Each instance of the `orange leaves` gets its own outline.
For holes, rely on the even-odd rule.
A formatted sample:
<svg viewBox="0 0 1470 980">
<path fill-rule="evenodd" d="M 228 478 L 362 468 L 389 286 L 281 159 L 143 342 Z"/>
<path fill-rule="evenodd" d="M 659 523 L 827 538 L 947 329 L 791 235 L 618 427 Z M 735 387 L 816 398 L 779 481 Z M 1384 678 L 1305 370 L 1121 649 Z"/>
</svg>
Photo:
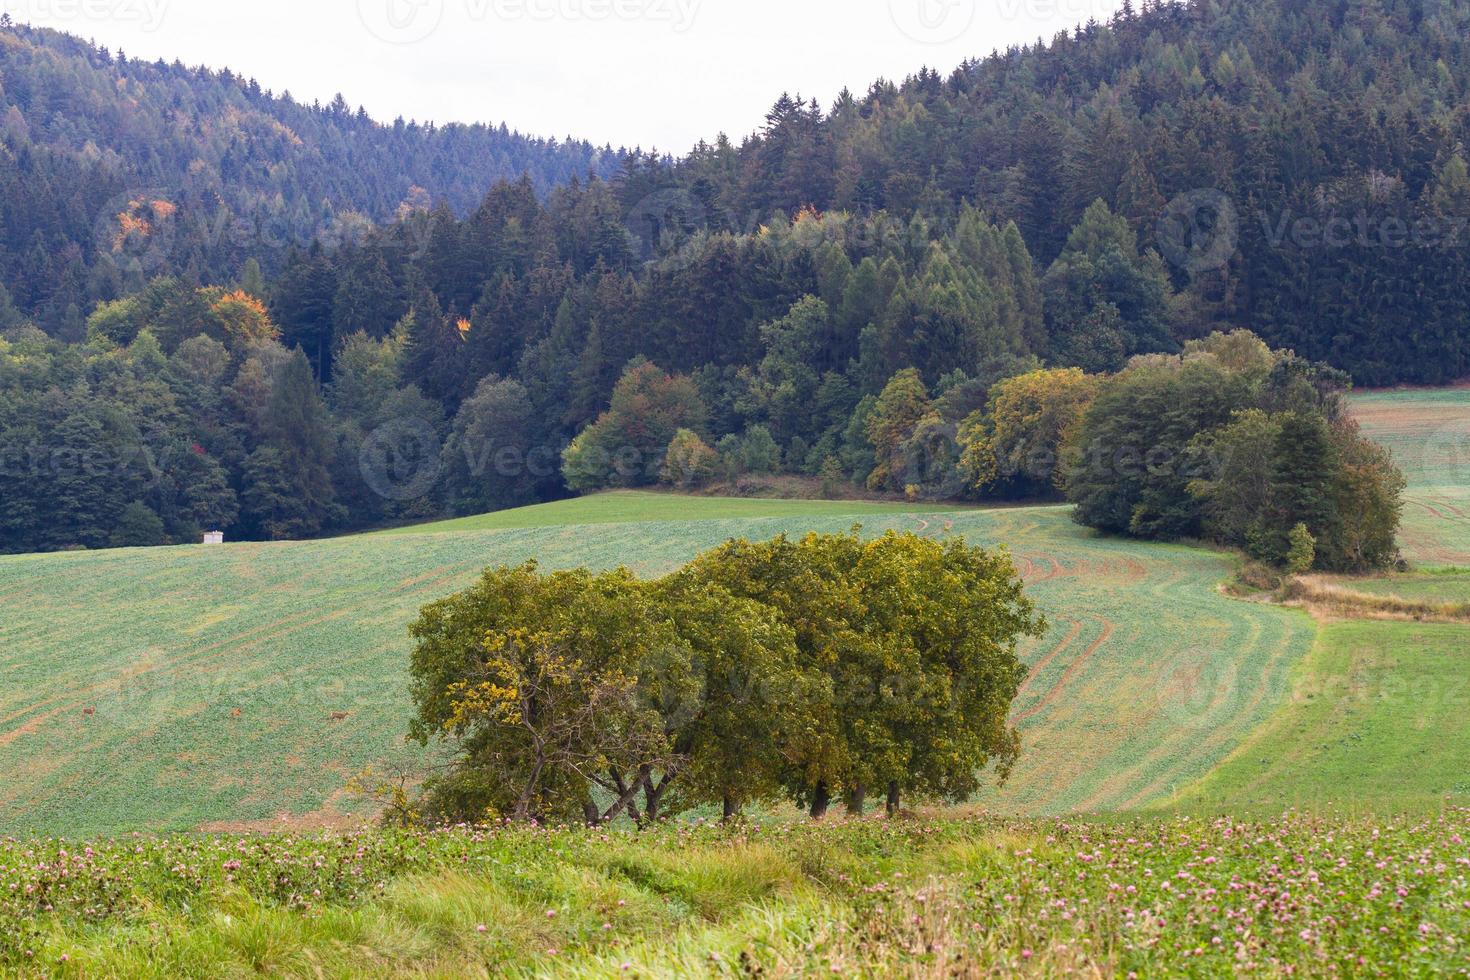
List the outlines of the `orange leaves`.
<svg viewBox="0 0 1470 980">
<path fill-rule="evenodd" d="M 168 201 L 160 199 L 149 200 L 137 199 L 130 201 L 125 209 L 116 215 L 118 230 L 113 239 L 112 248 L 115 253 L 122 251 L 130 239 L 136 238 L 147 239 L 159 225 L 173 218 L 177 212 L 177 206 Z"/>
<path fill-rule="evenodd" d="M 210 289 L 209 293 L 210 309 L 228 340 L 233 343 L 246 343 L 254 341 L 274 339 L 279 336 L 279 331 L 273 323 L 265 306 L 259 299 L 243 290 L 226 291 L 222 289 Z"/>
</svg>

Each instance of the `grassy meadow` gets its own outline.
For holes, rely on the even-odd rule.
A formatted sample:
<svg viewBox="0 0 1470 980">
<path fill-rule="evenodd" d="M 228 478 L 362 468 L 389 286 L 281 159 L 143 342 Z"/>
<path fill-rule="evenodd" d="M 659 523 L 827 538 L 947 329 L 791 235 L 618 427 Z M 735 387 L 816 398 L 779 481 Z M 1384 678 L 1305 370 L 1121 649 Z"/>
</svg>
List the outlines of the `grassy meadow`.
<svg viewBox="0 0 1470 980">
<path fill-rule="evenodd" d="M 1470 805 L 1470 740 L 1466 719 L 1470 714 L 1470 624 L 1361 620 L 1325 622 L 1313 651 L 1295 670 L 1290 701 L 1210 775 L 1192 788 L 1182 803 L 1212 812 L 1277 812 L 1289 806 L 1318 812 L 1334 808 L 1387 813 Z"/>
<path fill-rule="evenodd" d="M 0 557 L 0 836 L 0 904 L 0 974 L 27 976 L 680 976 L 1445 975 L 1470 969 L 1470 625 L 1313 607 L 1316 613 L 1226 596 L 1233 558 L 1207 550 L 1103 538 L 1072 523 L 1067 507 L 980 509 L 618 493 L 332 541 Z M 843 530 L 860 521 L 871 535 L 890 528 L 1008 548 L 1051 629 L 1023 652 L 1033 671 L 1013 710 L 1026 747 L 1013 777 L 964 809 L 811 824 L 783 807 L 727 828 L 687 821 L 645 831 L 486 827 L 422 833 L 363 828 L 371 812 L 348 788 L 364 766 L 414 768 L 429 760 L 405 742 L 407 626 L 422 604 L 469 584 L 483 566 L 537 559 L 547 568 L 623 565 L 657 575 L 732 537 Z M 1413 572 L 1324 582 L 1362 596 L 1441 604 L 1470 602 L 1470 540 L 1452 437 L 1470 402 L 1462 392 L 1369 394 L 1354 401 L 1365 427 L 1392 447 L 1411 479 L 1404 544 Z"/>
<path fill-rule="evenodd" d="M 1230 559 L 1205 550 L 1103 539 L 1073 524 L 1065 507 L 912 514 L 902 507 L 853 514 L 848 503 L 827 504 L 830 514 L 683 520 L 730 504 L 660 495 L 615 495 L 554 504 L 543 525 L 495 530 L 368 536 L 313 542 L 0 557 L 0 594 L 10 610 L 0 627 L 0 771 L 0 832 L 79 835 L 145 830 L 231 830 L 340 824 L 365 811 L 347 787 L 365 766 L 409 766 L 423 760 L 402 738 L 410 714 L 406 688 L 407 627 L 422 604 L 469 584 L 483 566 L 538 558 L 546 567 L 629 565 L 640 573 L 659 574 L 732 537 L 844 530 L 860 519 L 871 534 L 893 527 L 931 535 L 962 534 L 975 543 L 1008 548 L 1051 624 L 1050 636 L 1025 650 L 1036 669 L 1015 707 L 1028 749 L 1010 782 L 985 802 L 1014 814 L 1126 809 L 1163 801 L 1221 761 L 1287 697 L 1289 672 L 1310 650 L 1314 628 L 1305 613 L 1226 599 L 1216 587 L 1230 572 Z M 627 499 L 645 521 L 619 524 L 583 524 L 578 507 L 599 521 Z"/>
<path fill-rule="evenodd" d="M 955 505 L 788 499 L 707 497 L 642 491 L 622 491 L 570 499 L 474 516 L 392 529 L 377 533 L 385 535 L 456 533 L 572 525 L 585 526 L 678 521 L 723 521 L 765 518 L 826 518 L 849 515 L 855 520 L 898 513 L 917 514 L 949 513 L 956 510 Z"/>
<path fill-rule="evenodd" d="M 1427 567 L 1470 566 L 1470 387 L 1432 390 L 1413 389 L 1363 393 L 1352 397 L 1353 411 L 1365 434 L 1390 449 L 1409 482 L 1401 538 L 1404 555 L 1413 563 Z"/>
<path fill-rule="evenodd" d="M 962 814 L 906 819 L 663 827 L 640 835 L 569 830 L 464 829 L 431 833 L 373 832 L 288 838 L 211 836 L 122 839 L 83 849 L 53 842 L 0 843 L 0 970 L 24 975 L 80 977 L 281 976 L 569 977 L 808 976 L 1269 976 L 1446 975 L 1470 970 L 1469 810 L 1410 820 L 1323 818 L 1014 821 Z"/>
</svg>

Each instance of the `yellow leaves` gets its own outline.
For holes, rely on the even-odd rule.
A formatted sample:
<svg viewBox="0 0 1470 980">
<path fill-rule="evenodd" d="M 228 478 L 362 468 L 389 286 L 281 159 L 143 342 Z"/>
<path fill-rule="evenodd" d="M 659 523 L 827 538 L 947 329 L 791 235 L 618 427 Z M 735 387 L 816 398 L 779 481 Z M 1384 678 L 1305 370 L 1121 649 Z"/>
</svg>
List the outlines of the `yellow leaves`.
<svg viewBox="0 0 1470 980">
<path fill-rule="evenodd" d="M 516 724 L 520 715 L 520 690 L 516 687 L 487 682 L 479 684 L 454 683 L 448 688 L 447 693 L 451 709 L 443 725 L 444 730 L 451 731 L 468 728 L 478 719 L 487 717 L 501 724 Z"/>
<path fill-rule="evenodd" d="M 242 345 L 257 341 L 278 339 L 279 331 L 271 320 L 265 305 L 257 298 L 243 290 L 226 291 L 220 288 L 213 288 L 202 291 L 210 304 L 210 309 L 227 341 L 238 345 Z"/>
<path fill-rule="evenodd" d="M 262 317 L 268 316 L 267 310 L 262 302 L 243 290 L 237 289 L 222 296 L 213 303 L 211 308 L 216 312 L 234 306 L 242 307 Z"/>
<path fill-rule="evenodd" d="M 456 328 L 461 339 L 467 341 L 472 328 L 472 322 L 467 318 L 459 318 L 456 323 Z"/>
</svg>

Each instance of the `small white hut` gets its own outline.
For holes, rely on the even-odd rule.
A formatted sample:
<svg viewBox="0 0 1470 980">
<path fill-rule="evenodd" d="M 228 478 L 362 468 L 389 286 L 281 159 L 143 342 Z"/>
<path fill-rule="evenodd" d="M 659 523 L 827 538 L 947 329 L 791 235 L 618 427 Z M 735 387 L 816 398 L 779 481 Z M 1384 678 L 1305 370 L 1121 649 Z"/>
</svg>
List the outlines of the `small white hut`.
<svg viewBox="0 0 1470 980">
<path fill-rule="evenodd" d="M 202 543 L 205 545 L 222 545 L 224 542 L 224 533 L 216 530 L 204 533 Z"/>
</svg>

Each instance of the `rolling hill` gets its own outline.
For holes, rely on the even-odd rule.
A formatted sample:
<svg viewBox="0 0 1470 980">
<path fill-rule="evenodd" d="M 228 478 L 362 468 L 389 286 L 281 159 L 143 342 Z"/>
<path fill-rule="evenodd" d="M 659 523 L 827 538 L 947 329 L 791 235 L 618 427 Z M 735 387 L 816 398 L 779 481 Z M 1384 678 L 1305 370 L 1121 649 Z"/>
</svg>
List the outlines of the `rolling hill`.
<svg viewBox="0 0 1470 980">
<path fill-rule="evenodd" d="M 1456 679 L 1465 675 L 1470 626 L 1386 621 L 1313 623 L 1305 612 L 1227 598 L 1217 586 L 1231 573 L 1230 557 L 1200 549 L 1103 538 L 1074 524 L 1066 507 L 967 510 L 870 503 L 730 499 L 618 492 L 391 532 L 321 541 L 0 557 L 0 771 L 0 833 L 94 834 L 144 829 L 248 829 L 342 823 L 366 811 L 346 787 L 365 766 L 413 766 L 423 757 L 403 741 L 409 710 L 406 687 L 407 626 L 422 604 L 469 584 L 483 566 L 537 559 L 546 567 L 628 565 L 641 574 L 658 574 L 731 537 L 842 530 L 861 522 L 871 534 L 892 527 L 1008 548 L 1052 627 L 1049 636 L 1024 650 L 1033 672 L 1014 708 L 1027 748 L 1009 784 L 986 792 L 981 802 L 1003 813 L 1030 814 L 1147 809 L 1350 805 L 1378 810 L 1421 807 L 1456 798 L 1464 720 Z M 1445 505 L 1464 492 L 1454 481 L 1454 456 L 1435 448 L 1455 426 L 1464 391 L 1361 395 L 1354 403 L 1366 427 L 1394 448 L 1412 479 L 1406 550 L 1418 562 L 1460 561 L 1464 526 Z M 1360 591 L 1441 601 L 1470 600 L 1470 578 L 1447 568 L 1353 582 Z"/>
<path fill-rule="evenodd" d="M 1285 698 L 1287 674 L 1310 648 L 1313 628 L 1302 613 L 1229 600 L 1215 588 L 1230 568 L 1229 559 L 1203 550 L 1102 539 L 1073 524 L 1065 507 L 919 514 L 843 504 L 809 505 L 734 503 L 704 498 L 588 497 L 548 509 L 540 526 L 368 536 L 313 542 L 23 556 L 0 559 L 0 597 L 13 612 L 0 627 L 0 767 L 10 775 L 0 790 L 0 831 L 79 834 L 135 830 L 267 826 L 280 815 L 291 825 L 329 823 L 363 810 L 344 788 L 364 766 L 415 762 L 402 737 L 410 713 L 406 690 L 407 626 L 423 603 L 469 584 L 482 566 L 536 558 L 548 567 L 628 564 L 640 573 L 660 573 L 731 537 L 847 528 L 860 519 L 871 533 L 894 527 L 1009 547 L 1052 625 L 1051 635 L 1025 652 L 1037 670 L 1018 701 L 1016 718 L 1030 747 L 1011 781 L 989 801 L 998 808 L 1027 812 L 1130 808 L 1155 802 L 1208 771 Z M 620 505 L 638 510 L 637 523 L 594 524 Z"/>
<path fill-rule="evenodd" d="M 1470 704 L 1470 623 L 1415 621 L 1410 617 L 1345 619 L 1327 614 L 1311 654 L 1294 668 L 1290 701 L 1208 777 L 1185 793 L 1180 803 L 1214 812 L 1274 811 L 1293 806 L 1317 812 L 1329 807 L 1387 812 L 1464 805 L 1470 794 L 1466 709 Z M 1436 604 L 1470 604 L 1470 461 L 1470 388 L 1362 393 L 1353 399 L 1353 410 L 1367 434 L 1390 448 L 1409 481 L 1401 540 L 1405 557 L 1419 568 L 1411 573 L 1338 580 L 1338 587 L 1362 594 Z"/>
</svg>

